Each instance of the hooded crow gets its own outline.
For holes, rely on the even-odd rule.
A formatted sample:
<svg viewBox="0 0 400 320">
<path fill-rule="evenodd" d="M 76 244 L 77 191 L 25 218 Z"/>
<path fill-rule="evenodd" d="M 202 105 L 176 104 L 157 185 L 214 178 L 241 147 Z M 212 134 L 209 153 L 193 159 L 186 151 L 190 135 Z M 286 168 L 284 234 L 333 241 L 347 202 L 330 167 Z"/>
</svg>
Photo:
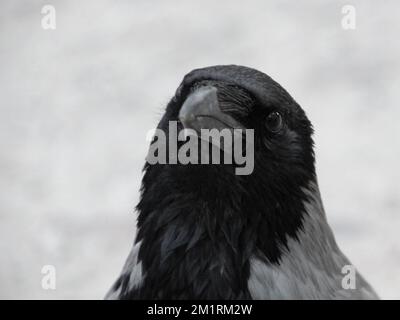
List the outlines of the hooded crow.
<svg viewBox="0 0 400 320">
<path fill-rule="evenodd" d="M 133 247 L 119 277 L 106 295 L 106 299 L 378 299 L 376 293 L 358 272 L 354 271 L 353 286 L 345 286 L 343 270 L 352 270 L 353 266 L 338 247 L 325 215 L 316 177 L 311 124 L 302 108 L 281 86 L 264 73 L 247 67 L 232 65 L 222 65 L 193 70 L 186 75 L 167 107 L 158 127 L 169 136 L 170 122 L 177 121 L 179 129 L 225 129 L 244 128 L 254 130 L 254 168 L 249 175 L 237 175 L 235 169 L 237 162 L 219 164 L 145 163 L 140 202 L 136 208 L 138 213 L 137 232 Z M 178 146 L 185 142 L 177 141 Z"/>
</svg>

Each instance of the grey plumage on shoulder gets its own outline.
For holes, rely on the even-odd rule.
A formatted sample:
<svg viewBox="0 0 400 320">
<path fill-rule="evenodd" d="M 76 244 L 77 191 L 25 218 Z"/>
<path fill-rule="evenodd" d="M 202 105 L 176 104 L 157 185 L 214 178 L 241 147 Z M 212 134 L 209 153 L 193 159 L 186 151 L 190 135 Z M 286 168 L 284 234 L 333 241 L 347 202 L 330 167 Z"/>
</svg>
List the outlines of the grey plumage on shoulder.
<svg viewBox="0 0 400 320">
<path fill-rule="evenodd" d="M 287 246 L 282 249 L 284 253 L 281 258 L 279 264 L 268 264 L 254 256 L 251 260 L 251 270 L 248 284 L 252 299 L 355 299 L 359 300 L 372 299 L 379 299 L 379 297 L 358 271 L 355 272 L 355 288 L 345 288 L 342 283 L 345 275 L 341 272 L 345 266 L 354 267 L 344 254 L 340 250 L 336 242 L 332 231 L 327 221 L 317 184 L 312 184 L 306 192 L 310 198 L 305 204 L 306 213 L 304 217 L 303 226 L 297 235 L 297 239 L 293 238 L 288 239 Z"/>
<path fill-rule="evenodd" d="M 128 291 L 140 287 L 143 280 L 142 269 L 142 263 L 138 260 L 138 256 L 140 248 L 140 241 L 139 243 L 134 244 L 130 252 L 122 270 L 121 274 L 113 285 L 107 293 L 105 297 L 106 300 L 114 300 L 123 299 Z"/>
</svg>

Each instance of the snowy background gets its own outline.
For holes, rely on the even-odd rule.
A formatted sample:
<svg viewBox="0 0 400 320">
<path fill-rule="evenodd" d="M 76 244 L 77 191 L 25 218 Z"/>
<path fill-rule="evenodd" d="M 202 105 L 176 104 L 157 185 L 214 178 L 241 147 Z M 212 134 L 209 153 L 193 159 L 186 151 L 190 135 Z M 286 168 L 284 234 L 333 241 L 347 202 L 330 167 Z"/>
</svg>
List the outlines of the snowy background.
<svg viewBox="0 0 400 320">
<path fill-rule="evenodd" d="M 194 68 L 217 64 L 235 63 L 254 67 L 268 74 L 284 86 L 307 112 L 315 127 L 317 167 L 321 191 L 329 219 L 342 249 L 383 298 L 400 298 L 400 172 L 398 163 L 400 152 L 399 102 L 400 58 L 399 27 L 399 1 L 350 1 L 357 11 L 356 30 L 344 30 L 341 25 L 343 1 L 211 1 L 70 1 L 23 1 L 1 0 L 0 9 L 0 298 L 49 299 L 101 299 L 118 274 L 129 251 L 135 231 L 134 206 L 137 202 L 142 168 L 148 145 L 144 138 L 148 130 L 155 127 L 165 105 L 186 73 Z M 57 290 L 42 290 L 41 267 L 50 264 L 57 269 Z M 56 7 L 57 30 L 43 30 L 41 9 L 47 3 Z"/>
</svg>

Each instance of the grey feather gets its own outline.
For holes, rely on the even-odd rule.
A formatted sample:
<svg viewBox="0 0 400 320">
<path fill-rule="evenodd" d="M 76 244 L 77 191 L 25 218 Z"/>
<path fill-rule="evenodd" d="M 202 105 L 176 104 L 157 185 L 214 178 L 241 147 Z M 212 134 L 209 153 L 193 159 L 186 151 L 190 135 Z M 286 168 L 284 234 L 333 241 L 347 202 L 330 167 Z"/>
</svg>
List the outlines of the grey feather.
<svg viewBox="0 0 400 320">
<path fill-rule="evenodd" d="M 107 293 L 105 299 L 109 300 L 113 300 L 120 299 L 123 289 L 123 283 L 122 279 L 127 279 L 127 289 L 130 290 L 134 288 L 138 287 L 142 284 L 143 280 L 142 267 L 142 263 L 138 259 L 138 255 L 140 248 L 140 242 L 137 242 L 132 248 L 130 252 L 119 277 Z"/>
<path fill-rule="evenodd" d="M 253 299 L 378 299 L 377 295 L 372 288 L 358 272 L 356 272 L 356 289 L 343 289 L 342 284 L 343 277 L 342 268 L 346 265 L 352 265 L 337 245 L 333 233 L 327 222 L 319 191 L 317 184 L 313 184 L 306 192 L 311 200 L 304 204 L 307 212 L 304 218 L 303 227 L 298 234 L 298 239 L 289 238 L 287 248 L 282 248 L 284 253 L 278 265 L 267 264 L 254 256 L 250 262 L 250 277 L 248 281 L 249 290 Z"/>
</svg>

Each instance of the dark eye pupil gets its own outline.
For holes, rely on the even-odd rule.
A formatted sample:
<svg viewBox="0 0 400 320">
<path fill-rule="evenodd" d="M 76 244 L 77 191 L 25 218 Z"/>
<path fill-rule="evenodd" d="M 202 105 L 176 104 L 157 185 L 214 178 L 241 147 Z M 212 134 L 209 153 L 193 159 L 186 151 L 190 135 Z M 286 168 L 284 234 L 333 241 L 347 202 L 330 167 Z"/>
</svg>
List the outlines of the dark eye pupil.
<svg viewBox="0 0 400 320">
<path fill-rule="evenodd" d="M 272 132 L 278 132 L 282 127 L 282 118 L 279 112 L 271 112 L 267 117 L 266 122 L 266 128 Z"/>
</svg>

